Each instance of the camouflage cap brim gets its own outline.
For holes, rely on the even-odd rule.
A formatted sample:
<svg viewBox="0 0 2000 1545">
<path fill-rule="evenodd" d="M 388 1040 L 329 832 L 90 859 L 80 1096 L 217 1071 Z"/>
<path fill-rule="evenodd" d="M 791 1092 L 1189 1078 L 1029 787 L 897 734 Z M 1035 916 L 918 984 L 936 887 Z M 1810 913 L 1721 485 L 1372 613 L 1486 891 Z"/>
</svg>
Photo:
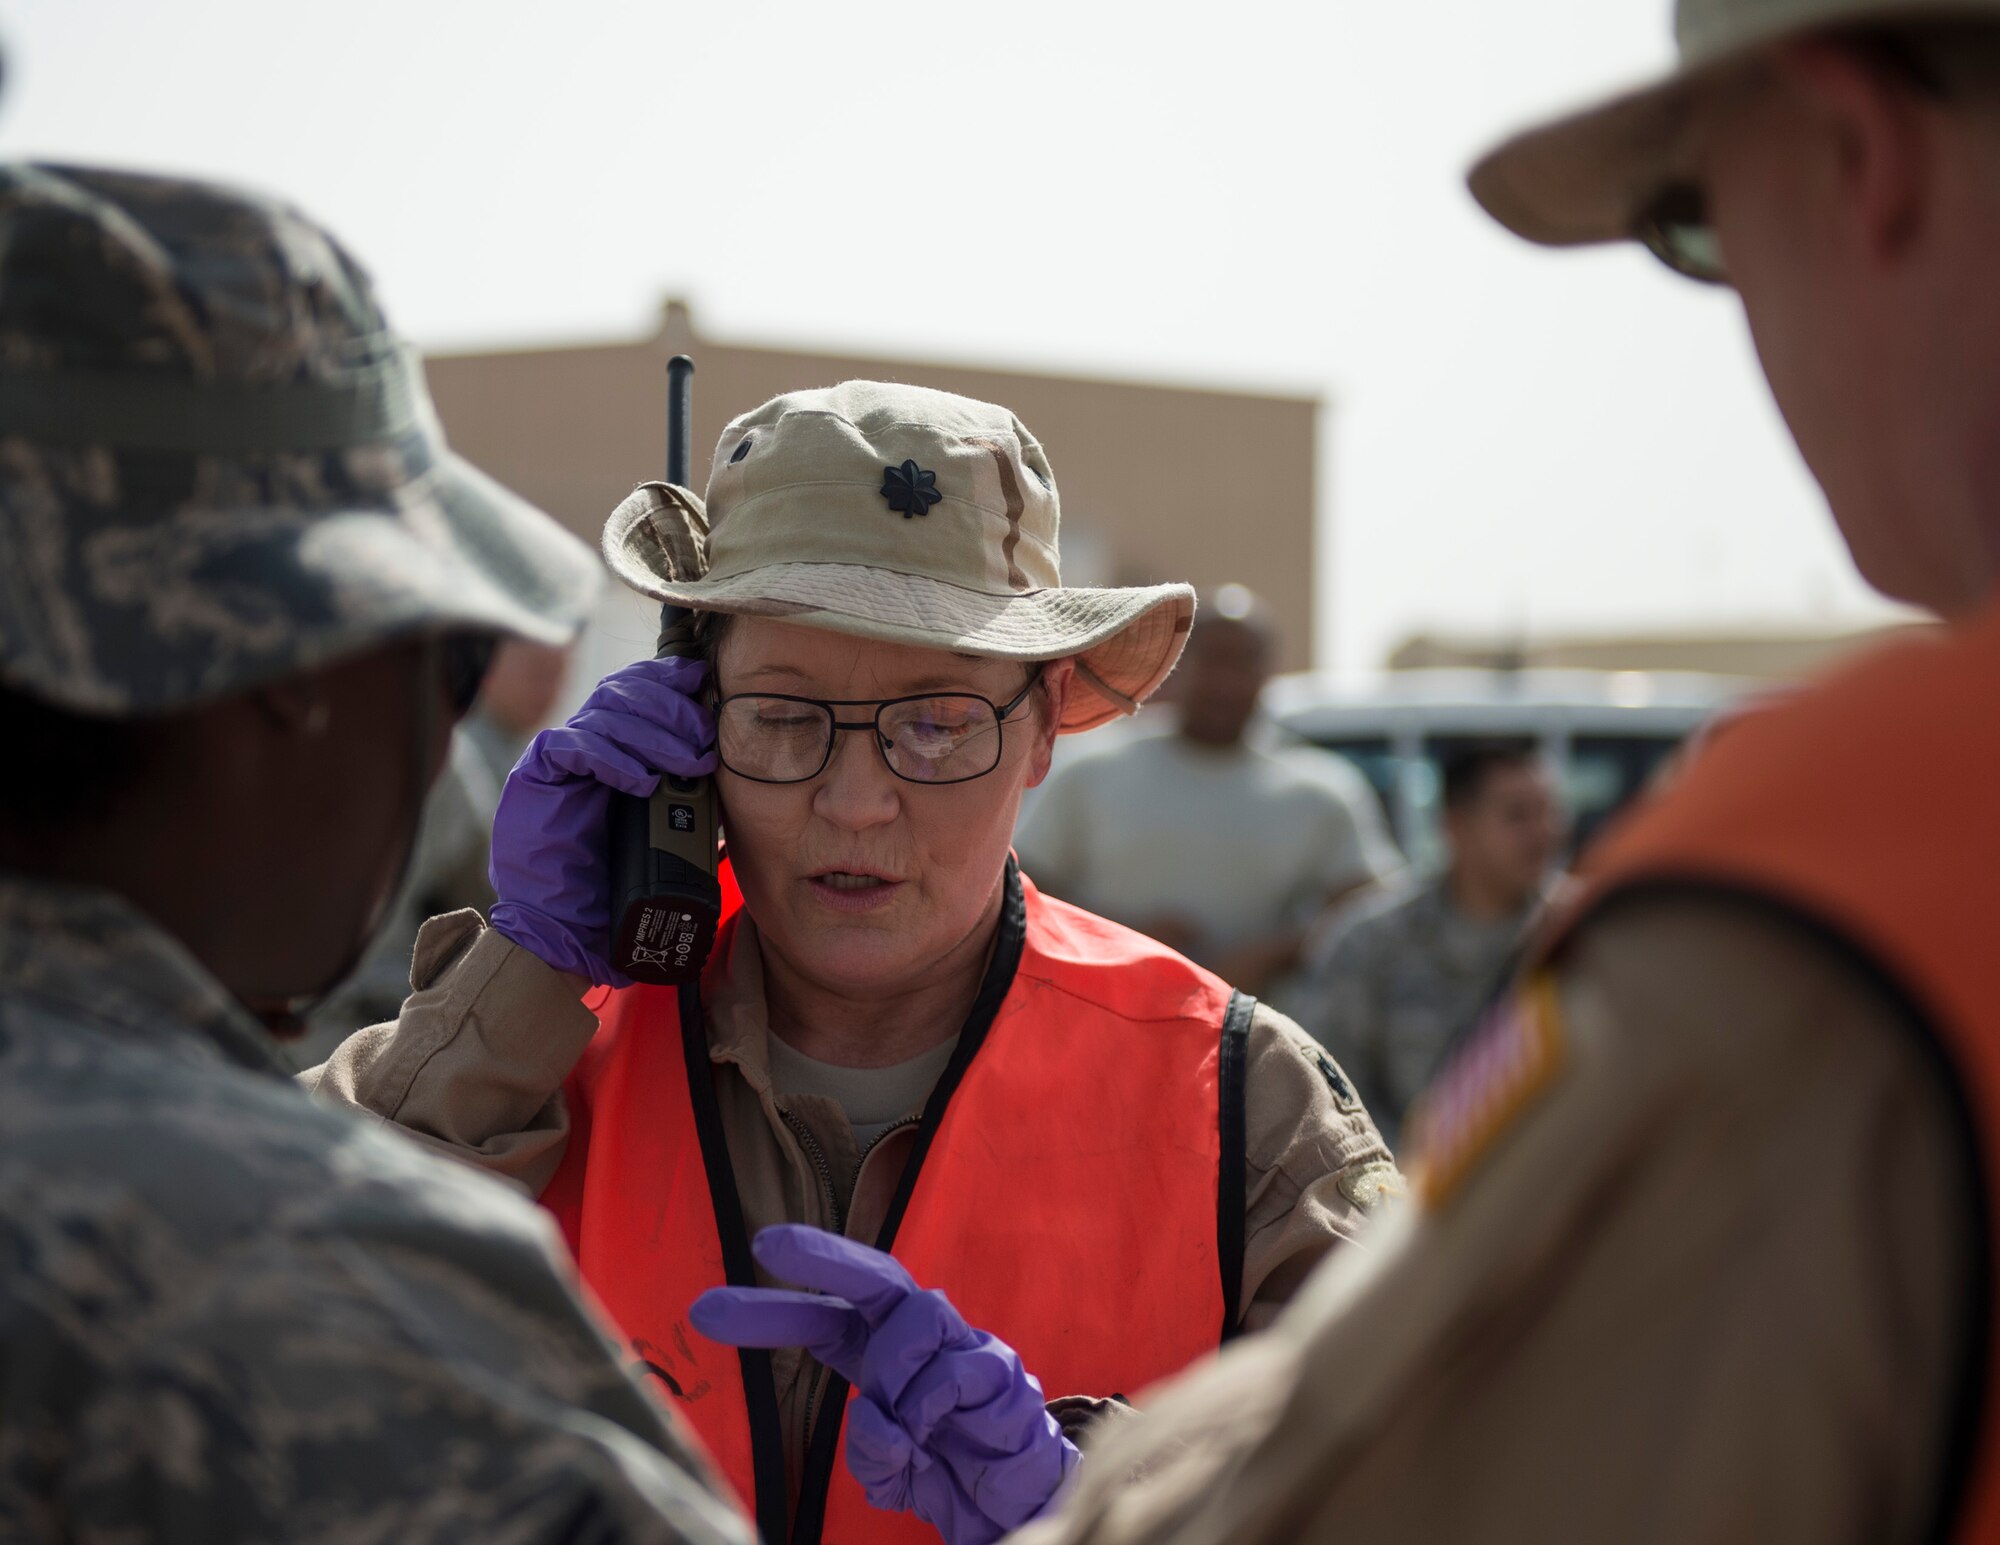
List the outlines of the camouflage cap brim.
<svg viewBox="0 0 2000 1545">
<path fill-rule="evenodd" d="M 120 716 L 166 713 L 339 660 L 402 637 L 466 629 L 560 644 L 573 636 L 589 613 L 603 576 L 593 554 L 548 517 L 459 458 L 422 444 L 260 459 L 174 458 L 40 446 L 0 439 L 0 624 L 0 682 L 75 711 Z"/>
</svg>

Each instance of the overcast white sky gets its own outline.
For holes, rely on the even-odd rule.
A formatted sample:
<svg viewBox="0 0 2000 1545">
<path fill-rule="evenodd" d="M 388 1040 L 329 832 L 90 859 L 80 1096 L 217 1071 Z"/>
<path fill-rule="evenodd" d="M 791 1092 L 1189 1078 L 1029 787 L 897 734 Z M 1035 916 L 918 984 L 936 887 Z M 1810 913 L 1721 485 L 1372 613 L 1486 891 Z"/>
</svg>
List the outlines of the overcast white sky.
<svg viewBox="0 0 2000 1545">
<path fill-rule="evenodd" d="M 399 328 L 431 347 L 634 335 L 651 330 L 662 294 L 685 293 L 709 336 L 1062 370 L 1303 390 L 1326 395 L 1321 656 L 1347 670 L 1372 664 L 1407 629 L 1842 625 L 1885 615 L 1855 574 L 1763 388 L 1733 297 L 1678 282 L 1637 251 L 1542 254 L 1492 228 L 1463 191 L 1462 169 L 1492 137 L 1540 111 L 1651 73 L 1670 59 L 1667 0 L 1447 0 L 1184 6 L 1050 3 L 524 0 L 0 0 L 9 63 L 0 145 L 7 152 L 185 169 L 283 190 L 338 231 L 374 270 Z"/>
</svg>

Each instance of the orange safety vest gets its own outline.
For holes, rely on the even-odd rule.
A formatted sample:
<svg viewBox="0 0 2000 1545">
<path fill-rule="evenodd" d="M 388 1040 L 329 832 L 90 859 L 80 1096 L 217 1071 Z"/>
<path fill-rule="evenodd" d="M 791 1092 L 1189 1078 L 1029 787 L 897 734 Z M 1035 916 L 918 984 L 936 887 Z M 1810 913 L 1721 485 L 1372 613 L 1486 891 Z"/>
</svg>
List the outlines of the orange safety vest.
<svg viewBox="0 0 2000 1545">
<path fill-rule="evenodd" d="M 1553 957 L 1587 917 L 1621 897 L 1665 887 L 1716 887 L 1772 904 L 1838 945 L 1908 1010 L 1949 1064 L 1983 1181 L 1987 1257 L 2000 1233 L 2000 606 L 1946 637 L 1893 646 L 1796 699 L 1724 724 L 1661 795 L 1609 834 L 1585 862 L 1580 900 L 1540 949 Z M 1985 1542 L 2000 1540 L 2000 1343 L 1987 1325 L 2000 1305 L 1989 1258 L 1982 1268 L 1953 1464 L 1940 1537 Z"/>
<path fill-rule="evenodd" d="M 1037 893 L 1010 865 L 999 945 L 953 1058 L 927 1103 L 908 1164 L 878 1238 L 924 1286 L 941 1288 L 970 1323 L 1010 1343 L 1050 1394 L 1130 1395 L 1214 1349 L 1237 1319 L 1244 1211 L 1242 1082 L 1251 1000 L 1152 940 Z M 607 995 L 598 1032 L 566 1085 L 573 1135 L 543 1201 L 559 1219 L 586 1281 L 755 1513 L 769 1545 L 937 1544 L 937 1534 L 913 1516 L 873 1510 L 843 1462 L 845 1383 L 830 1376 L 813 1422 L 797 1504 L 787 1530 L 787 1480 L 769 1354 L 710 1343 L 687 1322 L 687 1306 L 706 1288 L 756 1280 L 723 1135 L 697 992 L 638 986 Z M 712 958 L 727 961 L 727 932 Z"/>
</svg>

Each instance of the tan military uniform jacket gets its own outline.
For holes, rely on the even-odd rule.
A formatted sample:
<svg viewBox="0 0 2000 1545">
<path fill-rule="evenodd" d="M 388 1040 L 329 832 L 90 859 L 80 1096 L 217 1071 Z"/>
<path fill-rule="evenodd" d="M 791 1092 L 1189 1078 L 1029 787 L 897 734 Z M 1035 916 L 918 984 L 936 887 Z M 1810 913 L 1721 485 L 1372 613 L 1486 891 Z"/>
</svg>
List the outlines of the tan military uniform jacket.
<svg viewBox="0 0 2000 1545">
<path fill-rule="evenodd" d="M 412 977 L 415 989 L 397 1022 L 361 1031 L 303 1079 L 323 1098 L 392 1120 L 424 1142 L 538 1193 L 556 1170 L 568 1131 L 560 1085 L 596 1030 L 596 1021 L 559 974 L 465 912 L 431 920 L 420 936 Z M 1296 1025 L 1261 1009 L 1251 1024 L 1247 1076 L 1246 1324 L 1266 1323 L 1335 1245 L 1355 1238 L 1402 1187 L 1387 1149 L 1340 1072 Z M 768 1031 L 754 925 L 739 921 L 725 984 L 707 994 L 706 1017 L 720 1110 L 749 1228 L 801 1221 L 872 1240 L 908 1157 L 920 1111 L 879 1138 L 863 1159 L 841 1107 L 831 1099 L 774 1093 L 766 1050 Z M 818 1366 L 794 1351 L 773 1357 L 793 1477 L 823 1377 Z M 1103 1396 L 1111 1391 L 1050 1391 L 1051 1396 Z"/>
<path fill-rule="evenodd" d="M 1574 943 L 1556 997 L 1563 1058 L 1551 1077 L 1500 1124 L 1451 1192 L 1385 1223 L 1376 1249 L 1331 1261 L 1267 1334 L 1238 1343 L 1090 1449 L 1081 1484 L 1063 1512 L 1015 1536 L 1022 1545 L 1388 1545 L 1480 1541 L 1841 1545 L 1923 1538 L 1937 1497 L 1968 1315 L 1968 1243 L 1978 1227 L 1953 1112 L 1927 1051 L 1858 974 L 1794 927 L 1732 903 L 1656 900 L 1598 920 Z"/>
</svg>

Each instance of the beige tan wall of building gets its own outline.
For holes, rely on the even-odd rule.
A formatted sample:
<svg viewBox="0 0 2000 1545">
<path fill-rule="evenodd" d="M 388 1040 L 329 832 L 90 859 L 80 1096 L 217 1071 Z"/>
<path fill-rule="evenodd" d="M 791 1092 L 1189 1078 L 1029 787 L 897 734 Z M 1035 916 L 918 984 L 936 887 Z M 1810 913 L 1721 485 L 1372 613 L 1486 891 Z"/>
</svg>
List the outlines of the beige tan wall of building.
<svg viewBox="0 0 2000 1545">
<path fill-rule="evenodd" d="M 665 361 L 682 349 L 696 358 L 693 475 L 699 488 L 725 421 L 777 394 L 858 377 L 907 381 L 1002 403 L 1015 411 L 1045 444 L 1055 470 L 1062 506 L 1065 581 L 1082 584 L 1179 579 L 1206 586 L 1235 579 L 1269 598 L 1284 629 L 1283 669 L 1303 668 L 1312 661 L 1317 400 L 1221 392 L 747 347 L 694 338 L 681 308 L 672 307 L 661 336 L 639 343 L 432 356 L 427 362 L 432 390 L 453 447 L 594 542 L 605 517 L 636 482 L 663 475 Z"/>
</svg>

